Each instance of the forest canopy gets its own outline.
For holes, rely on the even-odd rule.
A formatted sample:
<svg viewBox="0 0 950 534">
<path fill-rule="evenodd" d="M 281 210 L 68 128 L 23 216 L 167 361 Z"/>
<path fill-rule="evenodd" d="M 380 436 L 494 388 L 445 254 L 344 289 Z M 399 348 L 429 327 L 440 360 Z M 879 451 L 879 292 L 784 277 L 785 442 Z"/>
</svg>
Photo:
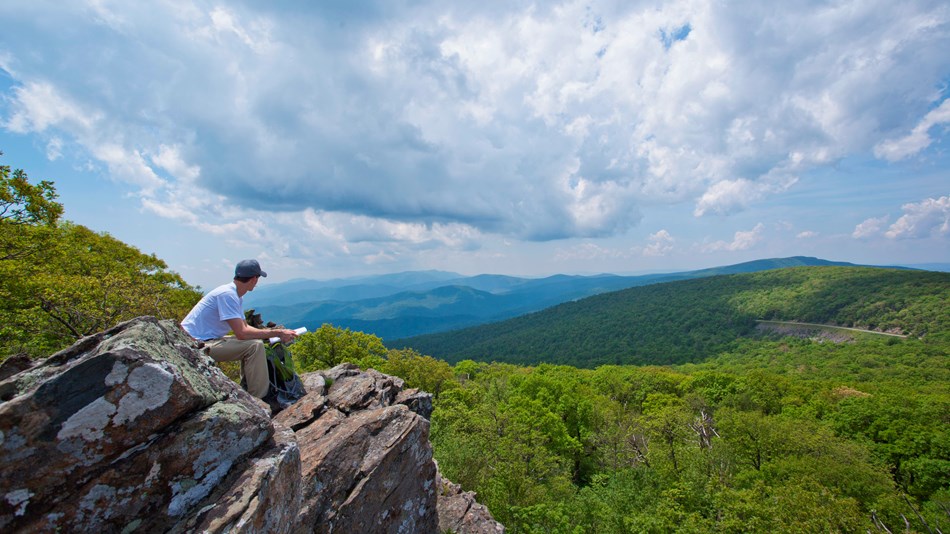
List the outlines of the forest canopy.
<svg viewBox="0 0 950 534">
<path fill-rule="evenodd" d="M 505 322 L 419 339 L 439 341 L 455 366 L 426 355 L 427 343 L 388 352 L 364 336 L 324 325 L 322 337 L 356 341 L 350 360 L 404 378 L 409 386 L 435 392 L 431 439 L 441 471 L 450 479 L 473 491 L 512 532 L 946 532 L 950 517 L 950 274 L 905 270 L 843 267 L 806 267 L 649 286 L 594 297 Z M 856 327 L 893 334 L 840 333 L 836 328 L 801 327 L 793 337 L 756 327 L 760 319 Z M 638 365 L 612 365 L 631 356 Z M 553 364 L 570 361 L 586 368 Z M 347 353 L 338 345 L 332 354 Z"/>
<path fill-rule="evenodd" d="M 800 267 L 656 284 L 594 296 L 505 321 L 449 332 L 390 342 L 393 347 L 407 346 L 450 362 L 467 359 L 529 365 L 544 362 L 591 368 L 607 364 L 675 364 L 701 361 L 710 355 L 735 347 L 736 341 L 755 333 L 758 320 L 799 321 L 898 333 L 933 341 L 950 341 L 950 273 L 863 267 L 830 266 L 826 267 Z"/>
<path fill-rule="evenodd" d="M 303 373 L 345 360 L 405 379 L 408 385 L 434 393 L 431 439 L 441 472 L 477 496 L 511 532 L 888 532 L 936 532 L 950 525 L 950 371 L 946 344 L 912 339 L 866 337 L 843 343 L 775 336 L 748 338 L 698 364 L 671 366 L 600 366 L 593 370 L 546 364 L 531 367 L 463 360 L 453 366 L 410 349 L 386 350 L 375 336 L 325 325 L 291 347 Z"/>
</svg>

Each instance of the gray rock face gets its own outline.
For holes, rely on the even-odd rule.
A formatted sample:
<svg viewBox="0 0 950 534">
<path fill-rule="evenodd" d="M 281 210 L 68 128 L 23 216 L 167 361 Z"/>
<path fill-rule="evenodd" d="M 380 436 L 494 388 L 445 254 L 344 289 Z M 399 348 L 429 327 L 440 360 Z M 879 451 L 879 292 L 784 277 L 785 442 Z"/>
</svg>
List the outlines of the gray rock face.
<svg viewBox="0 0 950 534">
<path fill-rule="evenodd" d="M 462 491 L 461 487 L 438 475 L 439 493 L 439 499 L 438 510 L 440 531 L 470 534 L 500 534 L 505 532 L 505 528 L 499 523 L 495 521 L 486 507 L 475 500 L 475 493 Z"/>
<path fill-rule="evenodd" d="M 435 480 L 435 467 L 428 438 L 429 421 L 412 411 L 405 405 L 393 404 L 403 384 L 400 379 L 383 375 L 373 370 L 362 372 L 354 366 L 343 365 L 326 372 L 324 382 L 331 381 L 332 385 L 326 393 L 311 388 L 305 397 L 276 417 L 274 422 L 294 429 L 301 444 L 302 478 L 310 483 L 304 485 L 299 532 L 438 532 L 437 498 Z M 304 381 L 313 384 L 316 380 L 308 375 Z"/>
<path fill-rule="evenodd" d="M 301 377 L 309 394 L 272 420 L 267 406 L 242 390 L 220 372 L 211 360 L 196 350 L 175 323 L 139 318 L 78 342 L 74 346 L 38 363 L 16 361 L 0 369 L 0 531 L 129 532 L 437 532 L 450 528 L 455 532 L 501 532 L 503 528 L 480 510 L 472 494 L 445 491 L 453 486 L 438 476 L 428 438 L 431 395 L 404 388 L 403 380 L 347 365 Z M 452 519 L 463 508 L 462 519 Z"/>
</svg>

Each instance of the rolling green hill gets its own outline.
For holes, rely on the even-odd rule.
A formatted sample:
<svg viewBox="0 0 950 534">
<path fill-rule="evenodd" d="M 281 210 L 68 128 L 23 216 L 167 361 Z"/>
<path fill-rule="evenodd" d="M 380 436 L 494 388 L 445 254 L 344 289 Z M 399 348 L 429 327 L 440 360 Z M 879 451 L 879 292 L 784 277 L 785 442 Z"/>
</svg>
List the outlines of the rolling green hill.
<svg viewBox="0 0 950 534">
<path fill-rule="evenodd" d="M 629 276 L 606 274 L 583 276 L 562 274 L 543 278 L 521 278 L 498 275 L 481 275 L 469 277 L 438 271 L 412 272 L 363 278 L 325 281 L 299 280 L 257 288 L 245 298 L 245 305 L 256 310 L 269 320 L 286 325 L 301 326 L 314 330 L 326 323 L 339 327 L 362 331 L 389 340 L 436 333 L 504 320 L 593 295 L 664 282 L 702 278 L 719 275 L 754 272 L 798 266 L 856 266 L 852 264 L 798 256 L 799 257 L 765 259 L 695 271 Z"/>
<path fill-rule="evenodd" d="M 713 354 L 729 348 L 736 340 L 753 334 L 757 319 L 796 321 L 853 327 L 945 339 L 950 333 L 950 273 L 862 267 L 826 266 L 791 268 L 657 284 L 603 294 L 501 322 L 454 331 L 388 342 L 391 347 L 408 347 L 452 363 L 467 359 L 532 365 L 543 362 L 589 367 L 607 364 L 671 364 L 702 361 Z"/>
</svg>

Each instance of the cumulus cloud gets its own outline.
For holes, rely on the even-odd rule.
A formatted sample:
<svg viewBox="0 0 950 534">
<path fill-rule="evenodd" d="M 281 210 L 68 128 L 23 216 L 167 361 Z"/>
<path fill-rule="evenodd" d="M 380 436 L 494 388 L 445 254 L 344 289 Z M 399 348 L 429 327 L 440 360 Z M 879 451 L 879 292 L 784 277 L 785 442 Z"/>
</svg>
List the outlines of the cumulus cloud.
<svg viewBox="0 0 950 534">
<path fill-rule="evenodd" d="M 933 141 L 929 133 L 933 127 L 945 124 L 950 124 L 950 100 L 944 100 L 940 106 L 928 113 L 924 117 L 913 129 L 909 134 L 901 138 L 882 141 L 874 148 L 874 152 L 877 157 L 893 161 L 903 159 L 916 154 L 927 148 Z"/>
<path fill-rule="evenodd" d="M 347 6 L 321 3 L 291 10 L 266 3 L 236 1 L 215 6 L 183 0 L 154 4 L 20 0 L 0 5 L 5 25 L 0 64 L 13 82 L 3 105 L 3 127 L 10 131 L 45 136 L 59 155 L 75 144 L 112 177 L 140 190 L 144 208 L 167 217 L 183 217 L 211 234 L 251 221 L 280 226 L 304 250 L 308 239 L 318 239 L 377 258 L 435 244 L 466 249 L 488 234 L 535 241 L 620 235 L 641 222 L 643 205 L 688 203 L 696 216 L 731 214 L 792 189 L 801 173 L 877 147 L 879 157 L 895 159 L 925 148 L 933 126 L 947 123 L 948 102 L 935 108 L 933 89 L 950 69 L 950 35 L 938 30 L 950 21 L 950 10 L 940 2 L 809 4 L 718 3 L 707 0 L 676 0 L 662 5 L 571 0 L 538 4 L 369 1 Z M 740 251 L 755 244 L 760 226 L 710 248 Z M 656 233 L 642 253 L 666 254 L 673 237 Z M 907 139 L 881 143 L 883 136 L 909 131 Z"/>
<path fill-rule="evenodd" d="M 758 223 L 752 230 L 735 232 L 732 242 L 720 241 L 706 244 L 701 248 L 704 252 L 727 251 L 737 251 L 748 250 L 762 240 L 765 227 L 762 223 Z"/>
<path fill-rule="evenodd" d="M 950 196 L 944 196 L 936 199 L 930 197 L 918 203 L 909 203 L 902 206 L 904 214 L 885 231 L 885 236 L 892 239 L 919 238 L 934 236 L 950 236 Z"/>
<path fill-rule="evenodd" d="M 874 218 L 869 218 L 857 225 L 852 233 L 852 238 L 861 239 L 872 237 L 878 235 L 882 230 L 889 220 L 889 216 L 885 216 Z"/>
<path fill-rule="evenodd" d="M 650 235 L 648 239 L 649 243 L 643 250 L 643 256 L 665 256 L 673 250 L 675 240 L 667 230 L 662 230 Z"/>
<path fill-rule="evenodd" d="M 47 82 L 31 81 L 13 88 L 11 112 L 4 122 L 4 127 L 16 133 L 43 132 L 52 126 L 64 130 L 75 135 L 90 130 L 101 117 L 94 113 L 90 113 L 77 102 L 64 95 L 51 84 Z"/>
<path fill-rule="evenodd" d="M 810 239 L 818 236 L 819 234 L 818 232 L 812 231 L 802 231 L 796 235 L 796 238 L 801 239 Z"/>
<path fill-rule="evenodd" d="M 197 166 L 187 164 L 182 157 L 178 146 L 159 145 L 158 149 L 158 153 L 151 156 L 151 161 L 158 167 L 175 177 L 178 181 L 186 183 L 191 183 L 195 181 L 200 174 L 200 170 Z"/>
<path fill-rule="evenodd" d="M 694 213 L 697 217 L 708 213 L 727 214 L 742 210 L 752 203 L 763 198 L 768 194 L 787 190 L 797 181 L 796 177 L 789 176 L 779 181 L 770 180 L 759 182 L 744 179 L 734 180 L 725 180 L 715 183 L 704 192 L 697 202 Z"/>
<path fill-rule="evenodd" d="M 138 186 L 144 195 L 151 195 L 157 188 L 165 184 L 156 174 L 138 149 L 130 147 L 120 141 L 121 135 L 111 136 L 103 131 L 108 129 L 106 114 L 82 104 L 75 99 L 65 95 L 50 83 L 42 82 L 31 82 L 14 88 L 10 115 L 4 122 L 5 128 L 18 133 L 41 133 L 51 130 L 65 133 L 85 148 L 96 161 L 105 164 L 114 178 Z M 65 140 L 57 133 L 51 136 L 47 144 L 48 155 L 53 159 L 59 157 Z"/>
</svg>

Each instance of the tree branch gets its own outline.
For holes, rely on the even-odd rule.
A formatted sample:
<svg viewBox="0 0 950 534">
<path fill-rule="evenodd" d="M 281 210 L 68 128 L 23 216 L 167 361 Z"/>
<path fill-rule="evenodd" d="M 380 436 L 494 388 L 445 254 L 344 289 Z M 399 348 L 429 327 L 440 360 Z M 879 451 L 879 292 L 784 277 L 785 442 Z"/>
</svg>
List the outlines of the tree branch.
<svg viewBox="0 0 950 534">
<path fill-rule="evenodd" d="M 52 318 L 67 328 L 76 339 L 83 337 L 83 335 L 74 328 L 71 324 L 54 313 L 55 306 L 52 302 L 40 297 L 41 304 L 41 308 Z"/>
</svg>

